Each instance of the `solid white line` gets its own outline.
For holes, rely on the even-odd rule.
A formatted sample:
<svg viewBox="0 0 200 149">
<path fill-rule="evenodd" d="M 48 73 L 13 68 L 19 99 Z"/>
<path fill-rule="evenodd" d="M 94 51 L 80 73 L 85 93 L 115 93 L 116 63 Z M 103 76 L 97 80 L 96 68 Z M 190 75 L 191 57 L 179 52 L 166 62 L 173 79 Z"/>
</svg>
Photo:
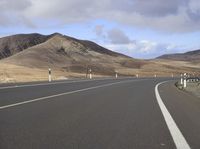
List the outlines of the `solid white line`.
<svg viewBox="0 0 200 149">
<path fill-rule="evenodd" d="M 171 115 L 164 104 L 160 96 L 158 89 L 159 85 L 164 84 L 162 83 L 166 83 L 166 81 L 160 83 L 155 86 L 155 93 L 157 100 L 158 103 L 165 120 L 165 121 L 167 125 L 171 135 L 173 139 L 177 149 L 191 149 L 183 135 L 179 129 L 177 125 L 173 119 Z"/>
<path fill-rule="evenodd" d="M 8 108 L 17 106 L 26 104 L 34 102 L 43 100 L 47 99 L 61 96 L 66 95 L 72 94 L 74 93 L 81 92 L 89 90 L 94 89 L 105 87 L 117 84 L 125 83 L 127 82 L 140 81 L 138 80 L 125 80 L 127 81 L 123 81 L 112 83 L 107 84 L 91 87 L 82 89 L 68 92 L 54 95 L 42 97 L 34 99 L 28 101 L 20 102 L 13 104 L 2 106 L 1 105 L 0 110 L 2 110 Z"/>
<path fill-rule="evenodd" d="M 49 83 L 44 83 L 32 84 L 22 85 L 8 86 L 4 87 L 0 87 L 0 89 L 8 89 L 17 88 L 30 87 L 39 86 L 52 85 L 59 84 L 72 83 L 81 82 L 92 81 L 90 80 L 81 80 L 77 81 L 69 81 L 65 82 L 67 81 L 63 82 L 59 82 Z"/>
<path fill-rule="evenodd" d="M 75 83 L 84 82 L 97 81 L 101 81 L 111 79 L 113 78 L 102 78 L 104 79 L 100 79 L 86 80 L 77 80 L 69 81 L 59 82 L 45 83 L 32 84 L 22 85 L 8 86 L 4 87 L 0 87 L 0 91 L 2 89 L 7 89 L 18 88 L 29 87 L 42 86 L 51 85 L 62 84 Z"/>
</svg>

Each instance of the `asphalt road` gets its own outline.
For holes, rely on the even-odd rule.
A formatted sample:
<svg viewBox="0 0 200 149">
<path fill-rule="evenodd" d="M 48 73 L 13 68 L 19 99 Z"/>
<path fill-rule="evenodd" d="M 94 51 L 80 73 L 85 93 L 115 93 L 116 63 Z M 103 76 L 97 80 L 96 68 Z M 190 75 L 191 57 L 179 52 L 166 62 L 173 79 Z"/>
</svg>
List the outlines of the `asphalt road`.
<svg viewBox="0 0 200 149">
<path fill-rule="evenodd" d="M 155 93 L 155 86 L 161 82 L 170 79 L 164 78 L 149 78 L 145 79 L 127 78 L 122 79 L 90 80 L 77 80 L 62 82 L 47 83 L 43 82 L 33 84 L 29 83 L 25 84 L 12 84 L 7 87 L 4 85 L 0 86 L 0 149 L 171 149 L 178 148 L 178 144 L 183 145 L 183 149 L 185 148 L 200 149 L 200 117 L 200 102 L 197 98 L 177 90 L 174 86 L 174 81 L 164 83 L 158 86 L 158 91 L 161 98 L 168 111 L 176 124 L 175 127 L 169 118 L 170 123 L 165 122 L 167 118 L 159 103 L 158 98 Z M 184 138 L 185 142 L 179 140 L 178 136 Z M 178 135 L 177 130 L 182 133 Z M 186 142 L 188 146 L 184 146 Z"/>
</svg>

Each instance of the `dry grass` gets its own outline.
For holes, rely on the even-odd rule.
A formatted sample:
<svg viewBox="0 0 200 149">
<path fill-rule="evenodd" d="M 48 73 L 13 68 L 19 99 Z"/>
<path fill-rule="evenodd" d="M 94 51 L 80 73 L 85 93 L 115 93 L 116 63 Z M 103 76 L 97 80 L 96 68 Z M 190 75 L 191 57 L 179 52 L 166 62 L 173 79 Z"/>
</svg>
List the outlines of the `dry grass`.
<svg viewBox="0 0 200 149">
<path fill-rule="evenodd" d="M 178 61 L 156 60 L 155 61 L 145 62 L 141 67 L 137 68 L 131 67 L 133 68 L 124 67 L 119 64 L 120 63 L 115 63 L 112 66 L 113 69 L 118 72 L 119 76 L 125 75 L 128 76 L 136 76 L 137 73 L 140 77 L 154 77 L 155 73 L 158 77 L 171 77 L 172 75 L 176 76 L 180 76 L 180 74 L 184 72 L 189 73 L 196 72 L 196 74 L 198 74 L 200 69 L 200 65 L 192 65 L 192 64 L 188 62 Z M 7 62 L 1 61 L 0 64 L 0 82 L 20 82 L 37 81 L 41 81 L 48 80 L 48 67 L 38 68 L 32 68 L 25 66 L 21 66 L 12 64 Z M 74 72 L 70 71 L 59 68 L 52 67 L 52 79 L 54 80 L 58 80 L 72 78 L 85 78 L 86 76 L 85 71 L 79 72 L 78 71 Z M 93 73 L 95 77 L 102 77 L 107 76 L 94 71 Z M 111 66 L 107 66 L 110 64 L 106 64 L 104 65 L 106 66 L 102 65 L 103 69 L 104 67 L 111 68 Z M 114 72 L 109 74 L 111 76 L 115 76 Z"/>
<path fill-rule="evenodd" d="M 30 68 L 22 66 L 17 66 L 12 64 L 4 63 L 0 63 L 0 82 L 22 82 L 33 81 L 37 81 L 48 80 L 48 68 L 44 69 Z M 84 77 L 83 73 L 82 75 L 77 73 L 70 73 L 59 70 L 52 69 L 52 79 L 54 80 L 65 79 L 69 78 L 73 76 L 74 77 Z"/>
<path fill-rule="evenodd" d="M 178 82 L 175 83 L 177 84 L 175 84 L 177 88 L 184 91 L 188 93 L 190 93 L 199 98 L 200 100 L 200 82 L 187 82 L 187 87 L 185 88 L 184 89 L 183 84 L 182 86 L 179 80 Z"/>
<path fill-rule="evenodd" d="M 35 68 L 30 68 L 23 66 L 19 66 L 7 63 L 0 63 L 0 83 L 17 82 L 23 82 L 42 81 L 48 81 L 48 68 L 39 68 L 41 69 Z M 63 80 L 75 78 L 84 78 L 87 76 L 85 75 L 87 74 L 83 73 L 67 72 L 67 71 L 60 69 L 61 70 L 52 68 L 52 80 Z M 109 77 L 105 75 L 93 74 L 93 77 L 97 78 L 100 77 Z"/>
</svg>

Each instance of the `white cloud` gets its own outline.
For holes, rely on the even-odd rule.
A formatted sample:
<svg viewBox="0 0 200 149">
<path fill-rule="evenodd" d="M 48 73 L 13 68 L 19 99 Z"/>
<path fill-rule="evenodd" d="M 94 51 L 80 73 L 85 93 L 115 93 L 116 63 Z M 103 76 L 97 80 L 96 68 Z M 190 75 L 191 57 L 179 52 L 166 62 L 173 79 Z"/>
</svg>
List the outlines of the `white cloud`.
<svg viewBox="0 0 200 149">
<path fill-rule="evenodd" d="M 140 14 L 144 15 L 145 16 L 157 17 L 161 17 L 169 15 L 176 15 L 178 12 L 179 7 L 184 5 L 186 1 L 187 0 L 167 0 L 169 1 L 163 0 L 135 0 L 135 2 L 133 8 L 134 9 Z"/>
<path fill-rule="evenodd" d="M 114 28 L 112 29 L 107 32 L 107 35 L 108 39 L 112 42 L 110 43 L 117 44 L 126 44 L 131 42 L 131 41 L 127 35 L 121 30 L 117 28 Z"/>
<path fill-rule="evenodd" d="M 183 46 L 179 45 L 169 44 L 161 44 L 153 41 L 143 40 L 140 40 L 126 44 L 109 44 L 105 45 L 107 48 L 112 50 L 118 52 L 131 56 L 135 58 L 146 58 L 146 59 L 150 58 L 154 58 L 167 53 L 172 53 L 181 52 L 179 51 L 183 50 Z"/>
<path fill-rule="evenodd" d="M 189 8 L 192 13 L 194 13 L 199 14 L 200 12 L 200 1 L 198 0 L 191 0 L 189 3 Z"/>
<path fill-rule="evenodd" d="M 107 20 L 120 22 L 122 24 L 127 24 L 131 26 L 135 26 L 149 28 L 166 32 L 186 32 L 199 31 L 200 27 L 200 4 L 199 0 L 133 0 L 91 0 L 36 0 L 0 0 L 0 14 L 1 18 L 5 18 L 0 21 L 0 26 L 7 24 L 13 25 L 20 24 L 17 22 L 21 21 L 24 25 L 32 27 L 33 25 L 38 26 L 38 20 L 48 20 L 48 23 L 55 21 L 60 22 L 60 24 L 90 21 L 96 19 L 107 19 Z M 48 26 L 50 25 L 46 24 Z"/>
<path fill-rule="evenodd" d="M 154 58 L 167 53 L 176 53 L 185 50 L 185 46 L 173 44 L 171 43 L 159 43 L 154 41 L 146 40 L 134 40 L 127 36 L 122 30 L 118 28 L 114 28 L 110 30 L 105 30 L 101 25 L 96 27 L 95 28 L 97 37 L 101 38 L 102 36 L 100 35 L 104 35 L 104 46 L 109 49 L 127 55 L 131 56 L 135 58 Z"/>
<path fill-rule="evenodd" d="M 145 40 L 142 40 L 138 42 L 137 45 L 140 52 L 145 53 L 152 53 L 155 49 L 156 51 L 156 47 L 159 45 L 155 42 L 153 42 Z"/>
<path fill-rule="evenodd" d="M 10 11 L 17 12 L 21 12 L 26 9 L 32 5 L 31 2 L 31 0 L 1 0 L 0 3 L 0 7 L 1 13 L 10 12 Z"/>
</svg>

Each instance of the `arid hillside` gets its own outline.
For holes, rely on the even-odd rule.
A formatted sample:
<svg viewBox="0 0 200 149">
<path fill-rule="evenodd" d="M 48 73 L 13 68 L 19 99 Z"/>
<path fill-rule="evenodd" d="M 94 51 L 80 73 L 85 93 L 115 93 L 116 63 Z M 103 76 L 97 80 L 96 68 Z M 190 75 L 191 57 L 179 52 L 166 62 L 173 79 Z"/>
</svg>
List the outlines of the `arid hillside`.
<svg viewBox="0 0 200 149">
<path fill-rule="evenodd" d="M 34 46 L 31 46 L 24 50 L 14 54 L 6 58 L 1 60 L 4 63 L 8 63 L 14 65 L 23 66 L 31 68 L 41 68 L 41 69 L 50 67 L 56 69 L 61 69 L 72 72 L 78 72 L 82 73 L 86 71 L 86 68 L 91 68 L 95 73 L 108 75 L 114 72 L 116 69 L 125 67 L 132 68 L 139 67 L 144 63 L 140 63 L 140 60 L 136 60 L 124 55 L 111 51 L 100 46 L 92 42 L 88 41 L 79 40 L 58 34 L 54 34 L 46 41 L 38 44 Z"/>
<path fill-rule="evenodd" d="M 190 51 L 185 53 L 171 54 L 163 55 L 157 58 L 160 59 L 164 59 L 171 60 L 182 61 L 195 62 L 199 62 L 200 64 L 200 50 L 193 50 L 195 51 Z"/>
<path fill-rule="evenodd" d="M 20 34 L 6 37 L 2 38 L 0 38 L 0 59 L 2 59 L 11 56 L 24 50 L 28 48 L 44 42 L 49 39 L 52 35 L 48 36 L 41 35 L 36 33 L 32 34 Z"/>
<path fill-rule="evenodd" d="M 180 75 L 180 73 L 185 72 L 198 71 L 200 66 L 194 64 L 189 61 L 177 61 L 181 59 L 174 60 L 162 58 L 153 60 L 140 60 L 129 57 L 119 53 L 114 52 L 103 47 L 93 42 L 89 41 L 81 40 L 77 39 L 57 33 L 50 35 L 30 34 L 24 35 L 26 34 L 17 35 L 1 38 L 0 39 L 0 68 L 0 81 L 24 81 L 43 80 L 47 79 L 47 73 L 48 67 L 52 69 L 54 79 L 58 79 L 76 77 L 85 77 L 89 69 L 91 69 L 94 76 L 115 76 L 116 71 L 120 76 L 136 76 L 137 74 L 142 77 L 149 76 L 151 77 L 155 75 L 159 76 L 163 76 Z"/>
</svg>

